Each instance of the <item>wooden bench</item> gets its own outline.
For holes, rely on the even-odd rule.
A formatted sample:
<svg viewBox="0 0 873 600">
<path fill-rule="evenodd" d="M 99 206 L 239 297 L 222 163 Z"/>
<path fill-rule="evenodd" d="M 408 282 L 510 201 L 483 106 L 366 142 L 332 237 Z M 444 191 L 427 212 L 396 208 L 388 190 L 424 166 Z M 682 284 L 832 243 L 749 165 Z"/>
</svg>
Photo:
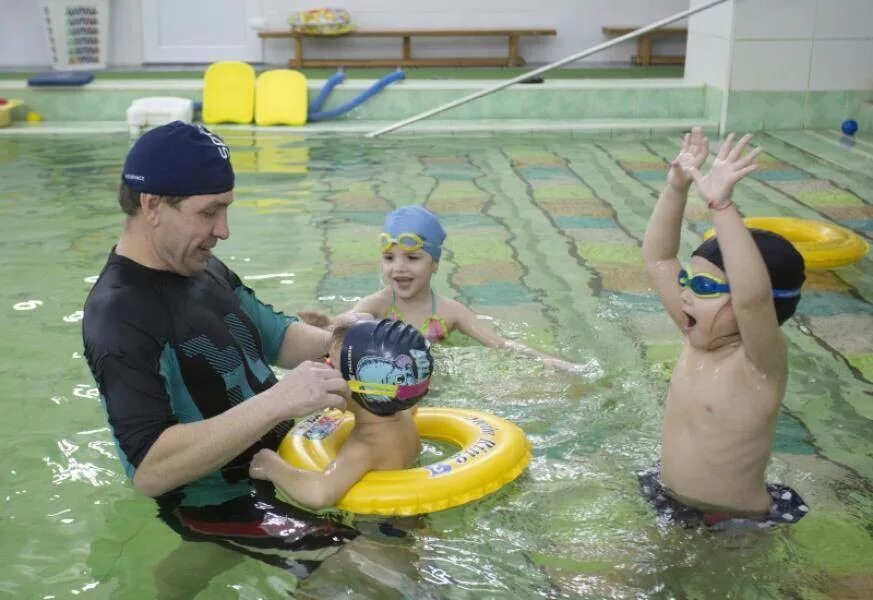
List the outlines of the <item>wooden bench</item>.
<svg viewBox="0 0 873 600">
<path fill-rule="evenodd" d="M 667 56 L 652 54 L 652 40 L 656 39 L 681 36 L 687 36 L 687 28 L 680 27 L 662 28 L 654 30 L 642 35 L 637 38 L 637 55 L 632 58 L 632 64 L 645 66 L 654 65 L 684 65 L 685 55 Z M 609 36 L 619 36 L 635 31 L 639 27 L 620 27 L 606 26 L 602 28 L 603 33 Z"/>
<path fill-rule="evenodd" d="M 278 31 L 263 31 L 258 34 L 261 39 L 282 38 L 292 38 L 294 42 L 295 56 L 289 62 L 289 68 L 354 66 L 367 67 L 384 67 L 403 66 L 407 67 L 458 66 L 520 66 L 526 64 L 519 52 L 519 38 L 523 36 L 556 36 L 556 29 L 495 29 L 465 30 L 447 29 L 443 30 L 429 29 L 419 30 L 357 30 L 338 36 L 328 36 L 298 32 L 290 30 Z M 377 38 L 402 38 L 402 54 L 401 58 L 373 59 L 360 58 L 348 59 L 304 59 L 303 42 L 304 38 L 335 39 L 352 37 Z M 484 36 L 508 38 L 508 53 L 506 57 L 413 58 L 411 42 L 412 37 L 425 37 L 429 38 L 442 37 L 482 37 Z"/>
</svg>

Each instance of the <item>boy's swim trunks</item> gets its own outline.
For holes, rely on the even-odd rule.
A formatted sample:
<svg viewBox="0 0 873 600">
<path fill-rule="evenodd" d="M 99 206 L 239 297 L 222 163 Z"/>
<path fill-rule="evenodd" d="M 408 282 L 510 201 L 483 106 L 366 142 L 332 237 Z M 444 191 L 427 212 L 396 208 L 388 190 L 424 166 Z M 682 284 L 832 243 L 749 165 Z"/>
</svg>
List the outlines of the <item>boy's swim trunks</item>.
<svg viewBox="0 0 873 600">
<path fill-rule="evenodd" d="M 757 517 L 732 517 L 729 513 L 719 512 L 708 512 L 687 506 L 669 496 L 661 481 L 661 466 L 659 462 L 651 467 L 636 472 L 640 485 L 641 493 L 655 509 L 659 516 L 666 521 L 674 521 L 689 527 L 705 526 L 712 530 L 731 530 L 753 528 L 765 528 L 785 523 L 795 523 L 808 513 L 809 508 L 795 491 L 787 486 L 776 484 L 767 484 L 767 489 L 773 501 L 767 514 Z"/>
</svg>

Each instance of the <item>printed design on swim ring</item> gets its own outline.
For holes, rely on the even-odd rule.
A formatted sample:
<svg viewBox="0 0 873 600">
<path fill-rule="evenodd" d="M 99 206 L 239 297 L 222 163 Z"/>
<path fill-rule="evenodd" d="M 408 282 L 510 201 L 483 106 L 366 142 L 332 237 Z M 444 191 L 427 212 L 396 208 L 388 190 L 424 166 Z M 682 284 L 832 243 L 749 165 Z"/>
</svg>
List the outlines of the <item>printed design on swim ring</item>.
<svg viewBox="0 0 873 600">
<path fill-rule="evenodd" d="M 521 429 L 513 423 L 491 414 L 473 410 L 426 407 L 417 411 L 415 423 L 421 437 L 451 443 L 460 448 L 457 452 L 437 462 L 421 467 L 402 470 L 370 471 L 337 503 L 337 508 L 361 514 L 398 515 L 404 516 L 428 513 L 455 507 L 483 497 L 517 478 L 530 462 L 530 444 Z M 300 420 L 283 440 L 278 450 L 279 455 L 294 467 L 305 470 L 322 471 L 329 465 L 347 438 L 354 424 L 353 414 L 332 410 Z"/>
<path fill-rule="evenodd" d="M 851 264 L 861 259 L 867 253 L 868 245 L 862 238 L 850 230 L 834 224 L 818 221 L 784 217 L 751 217 L 743 219 L 747 227 L 765 230 L 779 234 L 791 242 L 803 257 L 806 270 L 823 270 Z M 704 232 L 704 240 L 715 234 L 714 228 Z"/>
</svg>

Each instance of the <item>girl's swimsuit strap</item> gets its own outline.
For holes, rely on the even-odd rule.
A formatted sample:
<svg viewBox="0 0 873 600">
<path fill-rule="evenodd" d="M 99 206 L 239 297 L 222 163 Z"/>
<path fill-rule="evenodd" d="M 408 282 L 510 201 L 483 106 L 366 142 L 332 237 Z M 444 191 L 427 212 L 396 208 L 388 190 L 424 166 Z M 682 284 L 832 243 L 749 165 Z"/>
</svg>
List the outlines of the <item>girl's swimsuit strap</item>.
<svg viewBox="0 0 873 600">
<path fill-rule="evenodd" d="M 445 338 L 448 332 L 448 327 L 444 319 L 436 313 L 436 297 L 434 292 L 431 288 L 432 306 L 431 315 L 427 317 L 418 329 L 429 341 L 440 341 Z M 385 318 L 396 320 L 404 321 L 404 317 L 396 305 L 396 296 L 392 287 L 392 299 L 391 304 L 386 311 Z M 431 335 L 431 324 L 435 322 L 438 326 L 438 330 Z"/>
</svg>

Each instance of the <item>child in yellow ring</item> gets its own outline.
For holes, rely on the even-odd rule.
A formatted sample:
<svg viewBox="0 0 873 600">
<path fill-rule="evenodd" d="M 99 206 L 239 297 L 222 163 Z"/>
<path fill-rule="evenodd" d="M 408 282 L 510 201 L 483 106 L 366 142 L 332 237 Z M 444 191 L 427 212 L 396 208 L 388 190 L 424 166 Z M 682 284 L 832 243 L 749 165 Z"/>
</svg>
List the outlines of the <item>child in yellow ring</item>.
<svg viewBox="0 0 873 600">
<path fill-rule="evenodd" d="M 380 238 L 382 279 L 387 282 L 387 287 L 360 300 L 350 312 L 369 314 L 374 317 L 401 320 L 416 326 L 431 343 L 443 341 L 452 331 L 456 329 L 486 346 L 493 348 L 507 348 L 539 358 L 546 365 L 559 370 L 592 374 L 601 372 L 595 360 L 585 365 L 576 364 L 541 353 L 519 342 L 505 339 L 480 320 L 468 307 L 457 301 L 435 293 L 431 286 L 431 278 L 437 271 L 446 234 L 436 216 L 419 205 L 408 205 L 397 208 L 387 215 Z M 330 321 L 324 314 L 314 311 L 301 311 L 300 316 L 308 323 L 324 327 L 330 327 Z"/>
<path fill-rule="evenodd" d="M 390 319 L 353 321 L 354 317 L 344 316 L 334 329 L 330 346 L 329 365 L 340 370 L 344 379 L 348 381 L 353 400 L 348 406 L 355 419 L 354 427 L 336 457 L 323 472 L 295 469 L 272 450 L 262 449 L 253 457 L 249 471 L 251 477 L 270 481 L 295 502 L 314 509 L 320 509 L 333 506 L 369 471 L 406 469 L 415 461 L 420 452 L 420 438 L 410 411 L 427 392 L 433 367 L 430 345 L 415 327 Z"/>
</svg>

